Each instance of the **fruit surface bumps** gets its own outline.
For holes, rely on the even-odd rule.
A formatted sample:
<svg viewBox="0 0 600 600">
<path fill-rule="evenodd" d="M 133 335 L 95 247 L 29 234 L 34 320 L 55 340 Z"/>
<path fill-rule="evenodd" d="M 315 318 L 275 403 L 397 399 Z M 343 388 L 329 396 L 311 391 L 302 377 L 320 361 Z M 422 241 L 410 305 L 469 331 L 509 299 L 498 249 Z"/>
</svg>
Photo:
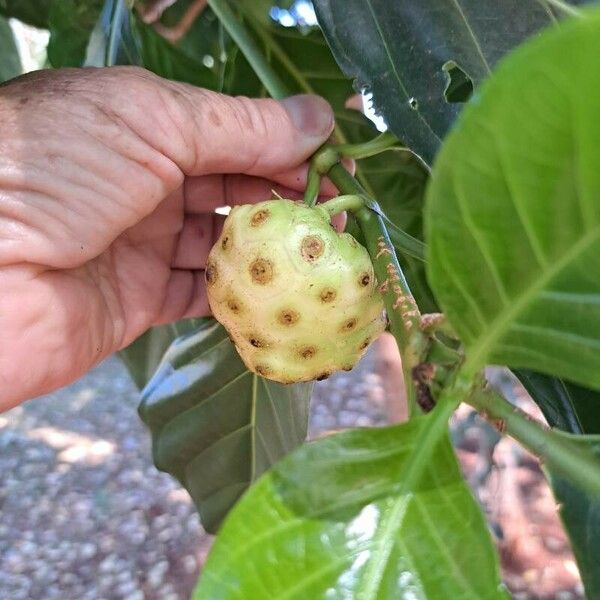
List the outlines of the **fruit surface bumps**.
<svg viewBox="0 0 600 600">
<path fill-rule="evenodd" d="M 328 213 L 318 206 L 314 208 L 289 200 L 271 200 L 262 203 L 234 207 L 225 222 L 222 233 L 209 255 L 205 272 L 208 298 L 213 314 L 227 330 L 246 366 L 255 373 L 281 383 L 291 383 L 325 378 L 336 370 L 350 370 L 372 342 L 385 328 L 384 308 L 367 251 L 349 234 L 336 232 L 331 225 Z"/>
</svg>

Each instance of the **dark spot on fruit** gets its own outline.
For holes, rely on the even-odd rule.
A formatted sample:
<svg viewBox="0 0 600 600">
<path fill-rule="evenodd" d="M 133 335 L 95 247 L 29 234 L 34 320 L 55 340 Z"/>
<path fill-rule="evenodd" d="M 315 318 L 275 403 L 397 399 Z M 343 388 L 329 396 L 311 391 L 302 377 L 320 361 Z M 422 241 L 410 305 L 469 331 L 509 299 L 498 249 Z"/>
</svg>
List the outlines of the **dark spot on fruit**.
<svg viewBox="0 0 600 600">
<path fill-rule="evenodd" d="M 268 259 L 258 258 L 251 263 L 249 269 L 253 281 L 261 285 L 264 285 L 270 282 L 273 278 L 273 265 Z"/>
<path fill-rule="evenodd" d="M 323 303 L 328 303 L 333 301 L 336 297 L 337 293 L 335 289 L 328 287 L 322 289 L 319 295 L 320 299 Z"/>
<path fill-rule="evenodd" d="M 318 236 L 314 235 L 304 237 L 301 243 L 301 253 L 303 258 L 308 261 L 313 261 L 320 257 L 323 254 L 325 247 L 323 240 Z"/>
<path fill-rule="evenodd" d="M 227 235 L 223 237 L 221 244 L 222 249 L 224 250 L 228 250 L 231 246 L 232 245 L 231 240 L 231 236 Z"/>
<path fill-rule="evenodd" d="M 331 374 L 332 373 L 326 372 L 325 372 L 320 375 L 316 377 L 317 382 L 318 381 L 322 381 L 328 378 Z"/>
<path fill-rule="evenodd" d="M 354 365 L 347 365 L 341 368 L 343 369 L 343 370 L 348 372 L 352 370 Z"/>
<path fill-rule="evenodd" d="M 361 351 L 367 348 L 371 342 L 370 338 L 366 338 L 359 347 L 359 351 L 360 349 Z"/>
<path fill-rule="evenodd" d="M 234 298 L 229 298 L 227 301 L 227 305 L 230 310 L 235 313 L 239 313 L 241 311 L 241 307 L 239 302 Z"/>
<path fill-rule="evenodd" d="M 301 348 L 299 352 L 300 357 L 307 360 L 313 358 L 316 354 L 318 349 L 314 346 L 306 346 L 302 348 Z"/>
<path fill-rule="evenodd" d="M 249 341 L 252 346 L 256 348 L 263 348 L 267 346 L 267 343 L 263 340 L 256 336 L 249 336 Z"/>
<path fill-rule="evenodd" d="M 358 320 L 355 318 L 351 318 L 346 321 L 343 324 L 341 328 L 342 333 L 343 332 L 348 332 L 354 330 L 357 324 Z"/>
<path fill-rule="evenodd" d="M 213 262 L 208 262 L 206 266 L 205 273 L 205 277 L 207 284 L 211 285 L 214 284 L 217 280 L 218 275 L 216 266 Z"/>
<path fill-rule="evenodd" d="M 250 224 L 254 227 L 262 225 L 270 216 L 270 211 L 267 209 L 260 209 L 251 217 Z"/>
<path fill-rule="evenodd" d="M 360 285 L 364 287 L 368 286 L 371 280 L 369 273 L 364 273 L 360 276 L 359 281 Z"/>
<path fill-rule="evenodd" d="M 300 318 L 300 316 L 298 312 L 292 309 L 284 309 L 279 313 L 278 318 L 279 323 L 287 326 L 295 324 Z"/>
<path fill-rule="evenodd" d="M 269 367 L 262 365 L 256 365 L 255 367 L 255 371 L 260 375 L 264 377 L 265 377 L 269 376 L 272 371 Z"/>
</svg>

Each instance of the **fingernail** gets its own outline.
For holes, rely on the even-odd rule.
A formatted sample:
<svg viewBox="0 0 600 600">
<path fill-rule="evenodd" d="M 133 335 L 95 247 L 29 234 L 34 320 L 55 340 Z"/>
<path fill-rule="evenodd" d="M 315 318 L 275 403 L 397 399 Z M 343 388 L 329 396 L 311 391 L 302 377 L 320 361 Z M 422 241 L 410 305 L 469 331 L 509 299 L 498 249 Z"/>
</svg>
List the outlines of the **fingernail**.
<svg viewBox="0 0 600 600">
<path fill-rule="evenodd" d="M 334 123 L 334 117 L 333 112 L 329 104 L 321 97 L 309 94 L 293 96 L 282 100 L 281 103 L 284 107 L 295 127 L 306 135 L 318 137 L 328 136 L 333 129 Z"/>
</svg>

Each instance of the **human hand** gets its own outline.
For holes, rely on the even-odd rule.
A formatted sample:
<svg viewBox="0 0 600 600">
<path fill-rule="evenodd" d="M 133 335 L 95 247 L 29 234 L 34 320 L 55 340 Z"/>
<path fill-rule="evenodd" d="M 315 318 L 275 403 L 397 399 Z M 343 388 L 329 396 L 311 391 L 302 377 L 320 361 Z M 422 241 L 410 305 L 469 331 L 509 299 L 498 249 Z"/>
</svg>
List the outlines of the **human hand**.
<svg viewBox="0 0 600 600">
<path fill-rule="evenodd" d="M 219 234 L 223 218 L 213 212 L 217 206 L 260 201 L 270 197 L 272 188 L 287 197 L 297 196 L 305 185 L 307 157 L 327 139 L 333 129 L 333 115 L 325 100 L 312 96 L 295 97 L 281 103 L 267 99 L 233 98 L 162 79 L 138 68 L 121 67 L 108 69 L 77 69 L 37 72 L 0 87 L 0 119 L 4 126 L 0 143 L 0 410 L 73 381 L 104 357 L 125 346 L 153 325 L 209 313 L 202 274 L 208 252 Z"/>
</svg>

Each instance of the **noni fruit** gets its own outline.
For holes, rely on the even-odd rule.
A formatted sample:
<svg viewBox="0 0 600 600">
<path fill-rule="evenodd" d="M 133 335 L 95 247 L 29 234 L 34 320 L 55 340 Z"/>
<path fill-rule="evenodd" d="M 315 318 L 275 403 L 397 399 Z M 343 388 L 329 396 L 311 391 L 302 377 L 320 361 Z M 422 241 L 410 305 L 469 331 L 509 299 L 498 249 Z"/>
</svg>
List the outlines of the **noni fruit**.
<svg viewBox="0 0 600 600">
<path fill-rule="evenodd" d="M 350 370 L 372 342 L 385 328 L 384 308 L 367 251 L 348 233 L 337 233 L 330 223 L 330 215 L 320 206 L 312 208 L 294 201 L 280 199 L 234 207 L 225 222 L 222 234 L 210 252 L 205 270 L 208 298 L 213 314 L 227 330 L 246 366 L 263 377 L 283 383 L 291 383 L 325 378 L 337 370 Z"/>
</svg>

